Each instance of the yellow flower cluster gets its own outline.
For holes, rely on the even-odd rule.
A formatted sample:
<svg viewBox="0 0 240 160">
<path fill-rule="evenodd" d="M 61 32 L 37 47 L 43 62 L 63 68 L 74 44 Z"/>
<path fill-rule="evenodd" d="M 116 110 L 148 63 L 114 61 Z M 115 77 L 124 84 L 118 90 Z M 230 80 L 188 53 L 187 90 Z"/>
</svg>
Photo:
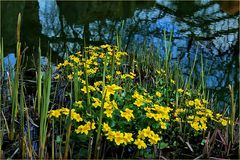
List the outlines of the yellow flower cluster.
<svg viewBox="0 0 240 160">
<path fill-rule="evenodd" d="M 180 122 L 184 122 L 183 118 L 184 119 L 186 119 L 188 124 L 195 130 L 197 131 L 206 130 L 207 128 L 208 121 L 211 120 L 215 121 L 225 126 L 227 125 L 227 121 L 224 117 L 223 119 L 221 114 L 217 114 L 215 117 L 213 111 L 207 108 L 206 105 L 208 104 L 207 100 L 203 99 L 196 98 L 193 100 L 186 100 L 185 103 L 187 107 L 185 108 L 177 108 L 174 113 L 175 121 Z"/>
<path fill-rule="evenodd" d="M 154 103 L 153 107 L 147 107 L 143 109 L 146 111 L 147 111 L 146 116 L 148 118 L 152 118 L 156 121 L 160 122 L 160 125 L 162 129 L 167 129 L 166 122 L 170 120 L 170 111 L 174 110 L 173 109 L 169 107 L 159 106 L 161 105 L 155 104 Z"/>
<path fill-rule="evenodd" d="M 113 141 L 118 145 L 125 144 L 123 145 L 127 145 L 127 143 L 129 143 L 135 140 L 132 137 L 132 133 L 129 133 L 117 131 L 112 131 L 108 124 L 106 123 L 104 123 L 103 126 L 102 131 L 103 129 L 103 131 L 107 137 L 108 140 Z"/>
<path fill-rule="evenodd" d="M 219 123 L 220 123 L 224 126 L 227 126 L 225 125 L 230 124 L 230 119 L 227 118 L 222 116 L 222 115 L 218 113 L 218 115 L 217 113 L 215 117 L 212 117 L 212 121 L 213 120 Z"/>
<path fill-rule="evenodd" d="M 135 91 L 133 96 L 131 97 L 135 99 L 134 105 L 136 105 L 138 107 L 142 106 L 143 105 L 144 105 L 145 100 L 143 96 L 143 95 L 140 94 L 136 91 Z"/>
<path fill-rule="evenodd" d="M 79 133 L 82 134 L 83 133 L 87 135 L 90 130 L 94 130 L 96 127 L 95 126 L 95 122 L 88 122 L 84 125 L 80 125 L 76 130 L 75 128 L 75 131 L 78 135 Z"/>
<path fill-rule="evenodd" d="M 113 95 L 116 91 L 121 90 L 122 90 L 122 87 L 119 86 L 115 84 L 111 84 L 113 85 L 107 85 L 106 88 L 106 95 L 105 100 L 109 100 L 110 99 L 110 95 Z"/>
<path fill-rule="evenodd" d="M 138 140 L 137 138 L 134 142 L 134 144 L 138 146 L 138 149 L 145 149 L 147 146 L 145 142 L 143 141 L 147 138 L 148 138 L 148 142 L 152 145 L 157 144 L 160 139 L 159 135 L 154 133 L 150 128 L 149 125 L 148 127 L 142 130 L 138 131 Z"/>
<path fill-rule="evenodd" d="M 121 79 L 128 79 L 126 78 L 134 79 L 136 75 L 137 74 L 135 74 L 132 72 L 128 73 L 130 74 L 123 74 L 121 75 Z"/>
<path fill-rule="evenodd" d="M 81 115 L 87 116 L 83 118 L 89 119 L 93 118 L 96 120 L 100 117 L 93 117 L 100 113 L 103 119 L 102 129 L 103 133 L 109 141 L 113 142 L 117 145 L 125 145 L 132 143 L 136 145 L 138 149 L 146 149 L 148 145 L 156 145 L 161 139 L 158 132 L 176 125 L 169 125 L 169 123 L 182 122 L 192 128 L 197 132 L 198 131 L 206 130 L 210 119 L 225 126 L 229 122 L 222 115 L 218 114 L 214 115 L 213 111 L 206 107 L 208 103 L 206 100 L 197 98 L 192 98 L 194 92 L 189 92 L 185 89 L 179 88 L 176 92 L 179 98 L 178 105 L 171 96 L 171 94 L 168 95 L 171 102 L 165 101 L 165 91 L 161 93 L 161 86 L 154 91 L 153 90 L 149 93 L 140 86 L 130 96 L 128 89 L 129 85 L 133 85 L 133 80 L 137 75 L 133 72 L 119 71 L 122 57 L 128 54 L 125 52 L 120 52 L 116 46 L 112 46 L 107 44 L 99 47 L 86 47 L 83 53 L 79 52 L 73 55 L 69 56 L 69 59 L 58 65 L 56 69 L 62 69 L 62 73 L 61 77 L 65 78 L 69 80 L 74 79 L 74 84 L 77 77 L 77 83 L 76 88 L 79 87 L 80 92 L 85 93 L 73 104 L 77 109 L 81 108 Z M 53 117 L 58 118 L 62 115 L 68 116 L 71 115 L 71 119 L 78 122 L 83 121 L 82 117 L 72 109 L 70 114 L 70 110 L 67 108 L 63 108 L 49 111 L 49 117 Z M 136 132 L 138 133 L 130 133 L 117 130 L 107 124 L 105 120 L 110 121 L 116 121 L 116 116 L 121 118 L 118 125 L 124 128 L 125 127 L 121 125 L 130 124 L 129 126 L 143 129 Z M 86 134 L 95 129 L 95 124 L 93 121 L 89 121 L 75 128 L 75 133 Z M 156 132 L 155 127 L 151 129 L 152 126 L 143 126 L 137 122 L 139 118 L 146 118 L 146 124 L 156 123 L 159 124 L 159 131 Z M 87 106 L 93 106 L 86 109 L 83 102 L 86 99 L 92 103 Z M 156 71 L 158 75 L 166 76 L 166 72 L 161 69 Z M 169 80 L 172 87 L 176 82 L 172 79 Z M 56 75 L 55 79 L 59 79 L 60 75 Z M 104 68 L 104 73 L 99 72 Z M 90 110 L 90 114 L 84 112 Z M 168 107 L 172 104 L 172 108 Z M 124 119 L 125 123 L 121 123 Z"/>
<path fill-rule="evenodd" d="M 61 109 L 51 110 L 48 112 L 48 116 L 51 118 L 52 117 L 59 118 L 59 116 L 63 115 L 67 116 L 70 115 L 69 111 L 70 113 L 70 110 L 67 108 L 59 108 Z M 71 120 L 75 120 L 75 121 L 79 122 L 83 120 L 81 116 L 79 116 L 81 115 L 77 113 L 76 114 L 75 109 L 71 109 L 71 116 Z"/>
<path fill-rule="evenodd" d="M 56 66 L 57 70 L 62 69 L 67 69 L 67 71 L 71 71 L 72 72 L 66 76 L 69 80 L 73 79 L 73 78 L 75 74 L 77 75 L 80 80 L 82 75 L 85 73 L 89 76 L 94 75 L 99 71 L 101 65 L 105 64 L 108 66 L 112 64 L 110 63 L 114 63 L 114 65 L 120 65 L 122 56 L 126 56 L 127 54 L 126 52 L 122 52 L 118 50 L 118 47 L 105 44 L 107 45 L 102 45 L 99 47 L 92 47 L 94 46 L 85 47 L 84 53 L 78 52 L 73 55 L 70 55 L 69 58 L 62 63 L 60 63 Z M 130 74 L 121 75 L 126 78 L 128 77 L 130 78 L 134 78 L 135 74 L 134 73 L 130 73 Z M 55 78 L 55 79 L 59 79 L 60 77 L 58 74 Z M 109 74 L 107 78 L 112 78 Z"/>
<path fill-rule="evenodd" d="M 207 128 L 206 124 L 207 120 L 207 117 L 192 116 L 188 116 L 188 118 L 187 116 L 188 122 L 191 126 L 193 128 L 197 131 L 202 130 L 206 130 Z"/>
<path fill-rule="evenodd" d="M 181 113 L 185 113 L 186 111 L 186 109 L 181 108 L 177 108 L 174 113 L 174 117 L 177 117 L 174 119 L 178 122 L 182 122 L 182 120 Z"/>
<path fill-rule="evenodd" d="M 114 109 L 118 109 L 118 108 L 117 104 L 115 100 L 109 101 L 111 100 L 108 100 L 104 102 L 104 104 L 103 108 L 105 109 L 104 114 L 108 117 L 112 118 L 112 114 L 114 110 Z"/>
</svg>

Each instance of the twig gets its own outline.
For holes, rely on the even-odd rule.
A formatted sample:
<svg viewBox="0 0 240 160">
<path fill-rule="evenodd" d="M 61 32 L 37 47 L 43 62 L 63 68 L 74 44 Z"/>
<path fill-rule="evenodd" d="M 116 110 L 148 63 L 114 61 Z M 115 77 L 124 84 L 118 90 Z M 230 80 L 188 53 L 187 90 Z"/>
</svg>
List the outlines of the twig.
<svg viewBox="0 0 240 160">
<path fill-rule="evenodd" d="M 194 159 L 192 160 L 198 160 L 199 159 L 204 155 L 202 154 L 200 155 Z"/>
<path fill-rule="evenodd" d="M 163 156 L 160 156 L 159 158 L 165 160 L 169 160 Z"/>
</svg>

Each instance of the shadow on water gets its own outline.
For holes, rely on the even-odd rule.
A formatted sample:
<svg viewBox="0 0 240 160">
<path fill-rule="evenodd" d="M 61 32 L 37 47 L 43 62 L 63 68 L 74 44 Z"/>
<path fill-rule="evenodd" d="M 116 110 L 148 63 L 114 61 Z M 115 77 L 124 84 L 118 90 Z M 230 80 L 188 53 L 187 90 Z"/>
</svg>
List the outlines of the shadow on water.
<svg viewBox="0 0 240 160">
<path fill-rule="evenodd" d="M 186 2 L 158 0 L 156 1 L 123 1 L 105 2 L 97 1 L 73 2 L 38 0 L 40 1 L 23 1 L 15 2 L 1 1 L 1 13 L 2 17 L 1 30 L 1 36 L 4 40 L 4 49 L 5 55 L 11 55 L 10 59 L 15 58 L 11 53 L 15 53 L 16 41 L 16 31 L 17 15 L 20 11 L 23 15 L 23 19 L 21 31 L 21 40 L 23 43 L 23 49 L 27 48 L 26 53 L 29 60 L 27 65 L 32 66 L 32 55 L 36 56 L 39 38 L 41 39 L 41 46 L 44 57 L 50 48 L 53 52 L 53 63 L 60 61 L 68 54 L 80 50 L 83 45 L 98 45 L 107 43 L 116 44 L 116 32 L 121 35 L 123 49 L 130 51 L 138 51 L 139 46 L 147 45 L 149 47 L 154 47 L 156 51 L 162 56 L 164 55 L 163 29 L 169 34 L 173 32 L 173 39 L 171 47 L 173 62 L 177 60 L 180 61 L 184 74 L 188 75 L 196 52 L 196 48 L 199 47 L 199 54 L 194 75 L 200 75 L 201 70 L 200 61 L 200 53 L 202 53 L 208 74 L 206 77 L 207 88 L 211 90 L 217 91 L 218 95 L 217 99 L 221 99 L 222 105 L 229 103 L 228 90 L 227 86 L 232 83 L 239 87 L 239 75 L 238 71 L 239 67 L 239 9 L 235 6 L 239 6 L 238 2 L 230 1 L 219 2 L 217 1 L 194 1 Z M 239 93 L 236 86 L 236 94 Z"/>
</svg>

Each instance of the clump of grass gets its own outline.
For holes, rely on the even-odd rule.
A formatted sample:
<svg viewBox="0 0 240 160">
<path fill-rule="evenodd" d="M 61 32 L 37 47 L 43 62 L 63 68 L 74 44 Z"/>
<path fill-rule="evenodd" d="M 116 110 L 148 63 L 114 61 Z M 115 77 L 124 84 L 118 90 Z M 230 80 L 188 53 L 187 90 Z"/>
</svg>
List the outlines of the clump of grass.
<svg viewBox="0 0 240 160">
<path fill-rule="evenodd" d="M 170 139 L 169 143 L 163 139 L 171 130 L 182 135 L 183 141 L 200 135 L 211 129 L 210 124 L 217 125 L 227 125 L 227 119 L 220 114 L 217 114 L 207 108 L 208 104 L 207 100 L 198 97 L 198 90 L 179 87 L 176 91 L 176 81 L 172 79 L 176 73 L 169 68 L 167 73 L 163 68 L 151 66 L 158 76 L 154 77 L 155 84 L 148 88 L 145 88 L 143 83 L 135 84 L 139 82 L 136 78 L 138 76 L 133 72 L 128 72 L 122 73 L 121 69 L 117 67 L 121 64 L 121 59 L 119 55 L 125 55 L 125 53 L 118 50 L 116 46 L 103 45 L 99 47 L 87 47 L 83 55 L 79 52 L 69 57 L 64 63 L 60 63 L 57 67 L 63 74 L 55 76 L 59 79 L 68 81 L 72 81 L 74 76 L 80 80 L 79 84 L 81 95 L 80 99 L 74 103 L 76 107 L 73 113 L 70 112 L 72 104 L 70 102 L 70 107 L 67 113 L 65 113 L 66 108 L 61 108 L 50 111 L 50 117 L 55 117 L 57 122 L 58 117 L 68 115 L 67 119 L 72 120 L 70 129 L 67 129 L 67 138 L 70 131 L 74 131 L 78 134 L 81 133 L 91 137 L 93 136 L 92 130 L 96 129 L 95 124 L 97 124 L 97 130 L 94 157 L 98 159 L 101 156 L 100 151 L 103 145 L 101 141 L 104 137 L 111 142 L 113 146 L 118 147 L 132 145 L 140 149 L 146 149 L 148 146 L 150 150 L 153 145 L 159 145 L 164 143 L 168 146 L 173 145 Z M 145 131 L 151 133 L 153 137 L 141 136 Z M 146 70 L 140 69 L 147 73 L 149 72 L 146 64 Z M 69 140 L 66 138 L 66 143 L 68 148 Z M 142 67 L 139 62 L 135 67 Z M 179 101 L 177 107 L 175 96 Z M 88 155 L 88 158 L 91 158 L 91 150 Z M 85 55 L 87 53 L 90 55 L 87 59 Z M 150 138 L 148 143 L 145 138 Z M 187 146 L 190 146 L 189 142 L 186 142 Z M 76 122 L 81 123 L 78 127 Z M 77 119 L 74 115 L 80 116 Z M 167 66 L 170 66 L 170 62 L 168 62 Z M 102 72 L 97 72 L 97 70 L 102 70 Z M 102 81 L 98 81 L 101 76 Z M 129 88 L 124 87 L 129 84 Z M 70 93 L 74 93 L 71 88 Z M 91 108 L 91 112 L 86 112 Z M 130 137 L 125 139 L 125 135 Z M 91 98 L 89 104 L 89 96 Z M 157 149 L 162 149 L 162 146 Z M 193 65 L 191 72 L 193 72 Z"/>
</svg>

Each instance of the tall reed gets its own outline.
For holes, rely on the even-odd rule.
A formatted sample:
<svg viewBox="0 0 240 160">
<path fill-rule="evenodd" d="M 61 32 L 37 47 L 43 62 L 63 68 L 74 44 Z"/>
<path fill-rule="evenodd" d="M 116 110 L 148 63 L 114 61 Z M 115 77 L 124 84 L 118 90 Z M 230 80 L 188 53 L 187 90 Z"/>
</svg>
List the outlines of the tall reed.
<svg viewBox="0 0 240 160">
<path fill-rule="evenodd" d="M 41 101 L 42 95 L 42 79 L 41 64 L 41 47 L 40 38 L 39 41 L 38 53 L 38 57 L 37 72 L 37 105 L 38 109 L 37 107 L 38 114 L 40 114 Z"/>
<path fill-rule="evenodd" d="M 99 157 L 100 145 L 101 143 L 100 138 L 102 125 L 103 113 L 103 109 L 105 101 L 106 92 L 105 87 L 106 82 L 106 78 L 107 64 L 108 64 L 107 59 L 108 59 L 107 57 L 107 53 L 105 59 L 103 63 L 104 63 L 103 73 L 103 77 L 101 78 L 103 78 L 102 82 L 103 80 L 102 87 L 102 96 L 101 107 L 99 115 L 99 119 L 98 124 L 97 134 L 94 154 L 94 158 L 98 159 Z M 92 157 L 88 157 L 89 159 Z"/>
<path fill-rule="evenodd" d="M 45 146 L 47 134 L 48 124 L 47 126 L 48 111 L 50 103 L 51 84 L 52 71 L 51 60 L 51 55 L 50 53 L 50 57 L 48 61 L 48 67 L 46 71 L 43 76 L 43 90 L 41 102 L 40 115 L 40 159 L 43 159 L 44 157 L 45 150 Z"/>
<path fill-rule="evenodd" d="M 12 140 L 14 139 L 15 127 L 15 120 L 17 116 L 18 106 L 19 105 L 18 98 L 19 81 L 19 77 L 21 69 L 21 45 L 20 38 L 21 20 L 21 13 L 18 14 L 17 31 L 17 45 L 16 52 L 17 58 L 15 70 L 15 74 L 12 81 L 13 87 L 12 104 L 12 112 L 10 134 L 9 139 Z"/>
<path fill-rule="evenodd" d="M 234 123 L 235 125 L 234 120 L 235 122 L 236 107 L 234 95 L 234 87 L 233 85 L 229 85 L 230 94 L 231 98 L 231 109 L 230 124 L 230 129 L 231 141 L 233 144 L 234 140 Z"/>
<path fill-rule="evenodd" d="M 67 119 L 65 124 L 66 126 L 66 140 L 65 144 L 64 157 L 62 158 L 67 159 L 68 159 L 69 149 L 71 147 L 69 147 L 71 132 L 72 125 L 72 121 L 71 117 L 72 113 L 71 109 L 72 111 L 73 99 L 72 97 L 73 93 L 73 83 L 71 79 L 71 90 L 69 94 L 70 98 L 70 102 L 69 115 Z"/>
<path fill-rule="evenodd" d="M 21 146 L 22 158 L 24 159 L 26 156 L 26 143 L 25 145 L 26 140 L 25 127 L 24 109 L 25 102 L 24 89 L 23 76 L 21 73 L 20 79 L 21 77 L 20 83 L 21 81 L 20 92 L 20 121 L 21 127 L 20 132 L 21 130 L 20 134 L 21 132 L 20 136 L 21 134 Z"/>
</svg>

